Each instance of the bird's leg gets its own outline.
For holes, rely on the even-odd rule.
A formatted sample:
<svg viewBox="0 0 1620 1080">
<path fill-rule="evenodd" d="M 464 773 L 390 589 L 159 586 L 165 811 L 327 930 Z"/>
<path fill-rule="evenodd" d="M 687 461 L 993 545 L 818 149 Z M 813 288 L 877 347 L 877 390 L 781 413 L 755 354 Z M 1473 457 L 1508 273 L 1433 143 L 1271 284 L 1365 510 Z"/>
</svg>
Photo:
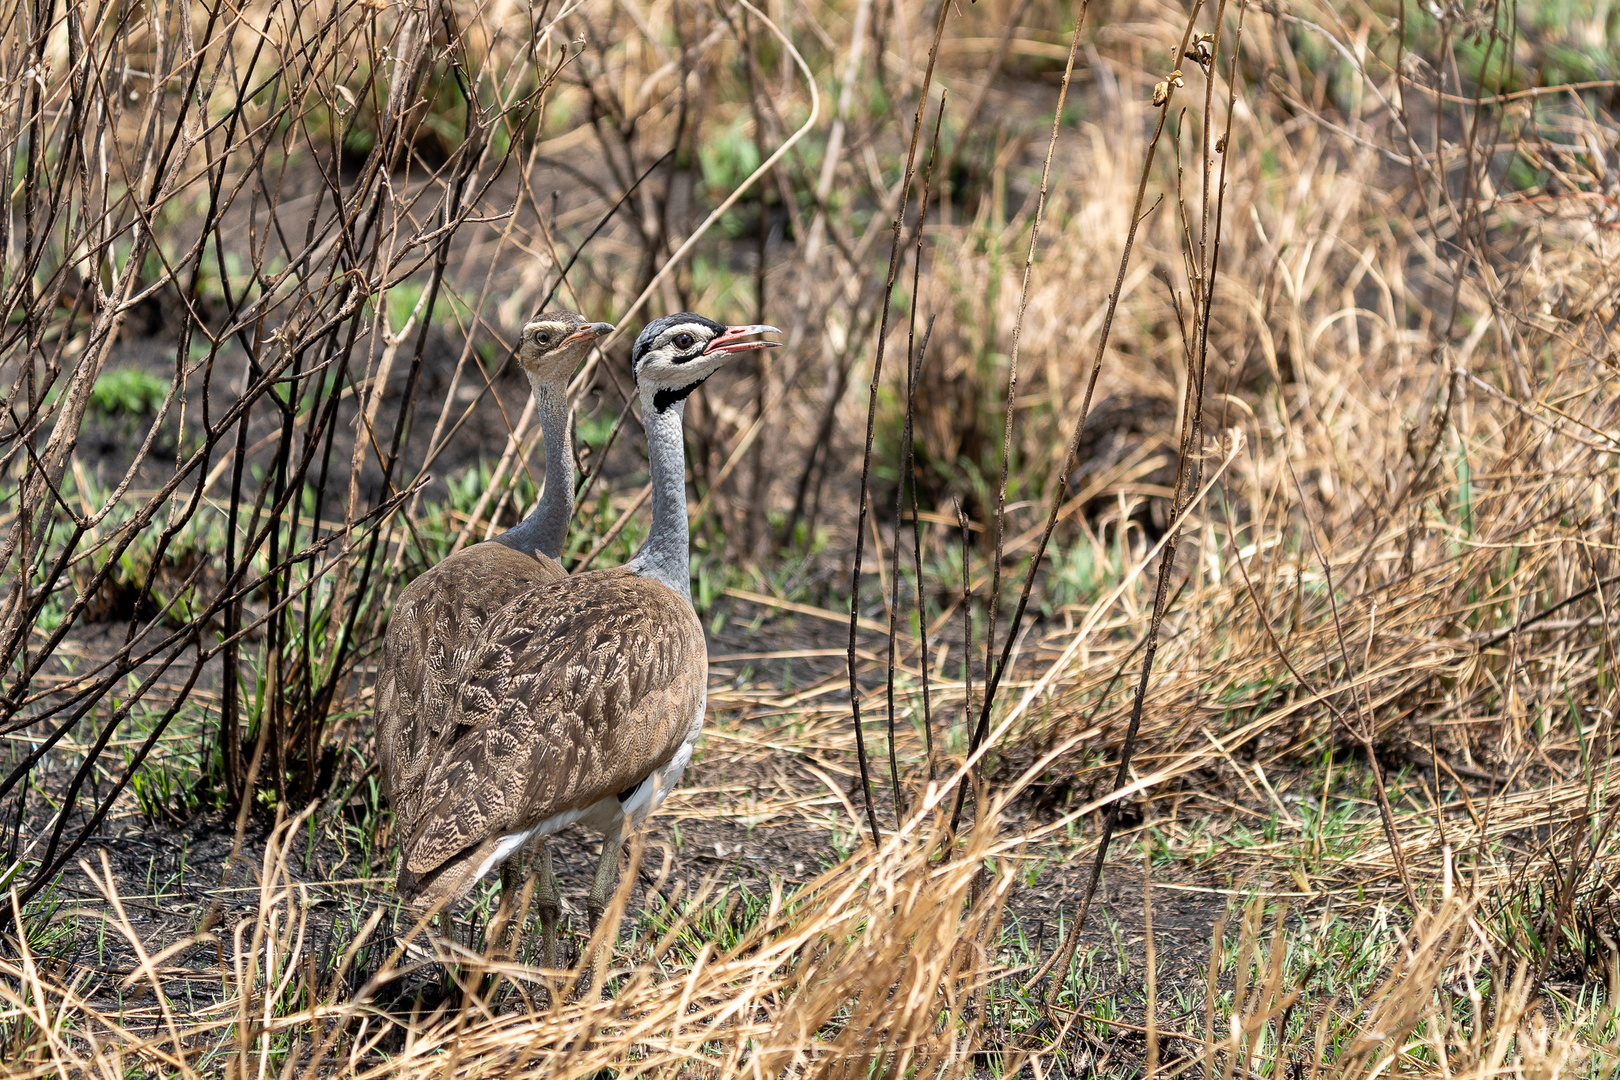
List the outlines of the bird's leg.
<svg viewBox="0 0 1620 1080">
<path fill-rule="evenodd" d="M 618 870 L 618 857 L 624 829 L 624 818 L 619 814 L 606 831 L 593 885 L 587 899 L 587 910 L 590 935 L 594 936 L 601 916 L 612 893 Z M 582 994 L 588 986 L 593 994 L 599 994 L 602 988 L 602 975 L 605 971 L 609 945 L 605 940 L 583 966 L 576 992 Z"/>
<path fill-rule="evenodd" d="M 594 934 L 601 915 L 606 906 L 608 898 L 613 894 L 618 872 L 618 857 L 623 835 L 623 818 L 621 814 L 605 833 L 602 850 L 591 891 L 587 900 L 589 931 Z"/>
<path fill-rule="evenodd" d="M 490 947 L 491 955 L 504 958 L 506 954 L 509 924 L 514 910 L 514 902 L 522 885 L 521 856 L 515 855 L 502 863 L 500 869 L 501 892 L 497 909 L 489 922 L 485 943 Z"/>
<path fill-rule="evenodd" d="M 522 939 L 533 900 L 536 882 L 537 868 L 532 861 L 525 859 L 521 879 L 521 888 L 517 891 L 514 913 L 515 922 L 514 933 L 509 955 L 514 960 L 519 959 L 522 951 L 520 943 Z"/>
<path fill-rule="evenodd" d="M 546 969 L 555 970 L 558 966 L 558 951 L 557 932 L 560 915 L 560 895 L 554 872 L 549 848 L 542 839 L 538 842 L 540 865 L 535 901 L 542 932 L 542 962 Z"/>
</svg>

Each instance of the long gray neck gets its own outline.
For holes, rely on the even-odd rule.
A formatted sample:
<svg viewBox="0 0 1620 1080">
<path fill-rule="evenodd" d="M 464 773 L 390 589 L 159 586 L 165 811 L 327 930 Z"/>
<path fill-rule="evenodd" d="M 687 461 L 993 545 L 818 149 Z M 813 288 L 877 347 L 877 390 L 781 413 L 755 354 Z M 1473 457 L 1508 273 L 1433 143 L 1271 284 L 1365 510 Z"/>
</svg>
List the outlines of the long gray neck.
<svg viewBox="0 0 1620 1080">
<path fill-rule="evenodd" d="M 560 557 L 573 513 L 573 472 L 570 451 L 571 420 L 565 387 L 531 378 L 532 389 L 536 400 L 546 456 L 545 482 L 542 494 L 534 510 L 516 526 L 496 538 L 500 543 L 531 555 L 540 554 L 556 559 Z"/>
<path fill-rule="evenodd" d="M 652 520 L 650 532 L 634 559 L 627 565 L 627 569 L 665 584 L 690 602 L 689 528 L 685 486 L 685 457 L 683 435 L 684 399 L 670 403 L 661 411 L 655 406 L 653 393 L 643 391 L 642 396 L 643 422 L 648 440 L 651 483 Z"/>
</svg>

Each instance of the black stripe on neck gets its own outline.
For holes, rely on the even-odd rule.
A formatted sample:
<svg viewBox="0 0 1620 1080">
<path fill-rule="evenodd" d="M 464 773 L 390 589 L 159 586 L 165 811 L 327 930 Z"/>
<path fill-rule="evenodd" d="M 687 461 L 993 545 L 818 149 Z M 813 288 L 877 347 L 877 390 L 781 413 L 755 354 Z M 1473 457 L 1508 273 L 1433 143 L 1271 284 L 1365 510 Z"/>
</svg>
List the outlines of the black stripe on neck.
<svg viewBox="0 0 1620 1080">
<path fill-rule="evenodd" d="M 700 379 L 682 388 L 676 389 L 662 389 L 655 392 L 653 403 L 657 412 L 661 414 L 674 404 L 683 400 L 702 384 L 706 375 L 704 379 Z"/>
</svg>

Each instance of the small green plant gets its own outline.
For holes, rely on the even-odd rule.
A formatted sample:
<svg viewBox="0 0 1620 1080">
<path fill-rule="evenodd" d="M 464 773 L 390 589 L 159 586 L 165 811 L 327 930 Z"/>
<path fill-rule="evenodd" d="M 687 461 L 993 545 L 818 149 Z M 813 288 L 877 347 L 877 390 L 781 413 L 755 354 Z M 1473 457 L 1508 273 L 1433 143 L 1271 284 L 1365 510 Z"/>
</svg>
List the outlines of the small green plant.
<svg viewBox="0 0 1620 1080">
<path fill-rule="evenodd" d="M 729 126 L 703 142 L 699 148 L 699 163 L 706 187 L 712 195 L 722 199 L 733 190 L 760 165 L 758 146 L 749 130 L 750 122 L 747 114 L 739 114 Z M 745 217 L 734 208 L 722 218 L 721 226 L 729 236 L 738 236 L 743 232 Z"/>
<path fill-rule="evenodd" d="M 770 899 L 742 886 L 726 886 L 709 895 L 700 894 L 682 902 L 672 900 L 659 904 L 655 901 L 649 904 L 643 919 L 643 935 L 655 941 L 674 932 L 675 938 L 665 960 L 688 965 L 702 952 L 709 948 L 729 950 L 738 946 L 770 910 Z"/>
<path fill-rule="evenodd" d="M 142 816 L 151 821 L 181 824 L 200 811 L 221 804 L 212 744 L 208 736 L 213 724 L 205 708 L 187 702 L 169 719 L 150 755 L 136 766 L 134 747 L 124 749 L 125 769 L 133 769 L 129 789 Z M 141 742 L 162 722 L 166 711 L 139 705 L 130 718 L 128 731 Z"/>
<path fill-rule="evenodd" d="M 143 368 L 128 367 L 105 372 L 97 379 L 91 390 L 90 403 L 95 410 L 107 416 L 142 416 L 154 413 L 168 394 L 170 384 Z"/>
<path fill-rule="evenodd" d="M 1039 596 L 1040 607 L 1043 615 L 1050 617 L 1069 605 L 1091 601 L 1105 587 L 1120 578 L 1123 553 L 1117 546 L 1111 549 L 1096 544 L 1088 536 L 1080 536 L 1066 549 L 1054 549 L 1048 556 L 1049 561 Z"/>
</svg>

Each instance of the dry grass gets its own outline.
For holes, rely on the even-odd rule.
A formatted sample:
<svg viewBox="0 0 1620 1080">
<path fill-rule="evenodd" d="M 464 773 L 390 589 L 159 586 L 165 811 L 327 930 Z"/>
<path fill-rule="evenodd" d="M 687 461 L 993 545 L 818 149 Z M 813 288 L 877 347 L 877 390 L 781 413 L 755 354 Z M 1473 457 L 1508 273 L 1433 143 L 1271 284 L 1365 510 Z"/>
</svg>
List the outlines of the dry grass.
<svg viewBox="0 0 1620 1080">
<path fill-rule="evenodd" d="M 0 1070 L 7 1075 L 1024 1075 L 1609 1077 L 1618 1065 L 1614 631 L 1620 414 L 1614 85 L 1526 93 L 1526 74 L 1560 48 L 1603 57 L 1602 10 L 1427 12 L 1348 2 L 1265 10 L 1228 5 L 1208 73 L 1178 43 L 1216 27 L 1213 7 L 1090 4 L 1042 203 L 1041 162 L 1077 9 L 990 0 L 949 13 L 926 109 L 918 110 L 937 8 L 915 3 L 379 6 L 266 2 L 241 8 L 65 6 L 43 30 L 22 4 L 0 15 L 0 148 L 11 176 L 4 240 L 4 573 L 4 876 L 19 925 L 0 956 Z M 640 847 L 647 901 L 621 891 L 602 937 L 618 942 L 594 992 L 571 998 L 559 974 L 395 938 L 381 869 L 339 889 L 294 871 L 290 854 L 315 825 L 343 842 L 365 778 L 369 647 L 413 568 L 511 521 L 535 433 L 521 386 L 499 374 L 514 326 L 554 289 L 559 301 L 622 323 L 679 307 L 788 327 L 788 348 L 695 397 L 690 415 L 700 602 L 711 627 L 769 617 L 796 627 L 716 668 L 794 661 L 811 682 L 717 681 L 700 775 L 749 777 L 741 809 L 698 784 L 670 799 L 662 820 L 801 827 L 854 850 L 810 883 L 744 899 L 718 882 L 683 896 L 671 847 Z M 57 874 L 106 842 L 105 820 L 196 811 L 152 789 L 155 766 L 180 761 L 243 836 L 255 812 L 277 823 L 251 876 L 258 904 L 179 939 L 148 939 L 104 853 L 84 860 L 94 905 L 46 905 Z M 1074 912 L 1100 837 L 1118 821 L 1111 877 L 1147 861 L 1153 913 L 1177 890 L 1231 900 L 1199 977 L 1165 984 L 1146 934 L 1147 991 L 1097 990 L 1101 915 L 1080 928 L 1081 962 L 1037 979 L 1055 942 L 1027 941 L 1030 905 Z M 580 377 L 587 489 L 574 558 L 610 562 L 638 535 L 642 479 L 614 349 Z M 106 372 L 140 365 L 136 321 L 157 303 L 167 397 L 132 428 L 138 452 L 98 464 L 80 440 Z M 855 540 L 871 545 L 851 667 L 872 760 L 873 810 L 863 806 L 837 638 Z M 53 944 L 61 928 L 120 941 L 133 966 L 103 971 Z M 901 498 L 908 367 L 915 367 L 915 505 Z M 1020 625 L 1009 623 L 1050 511 L 1056 526 Z M 1008 637 L 1012 645 L 981 745 L 968 732 Z M 927 115 L 913 189 L 902 173 L 914 115 Z M 948 90 L 938 172 L 926 172 L 939 88 Z M 971 776 L 972 811 L 950 836 L 953 782 Z M 889 242 L 900 252 L 893 317 L 882 320 Z M 109 647 L 86 624 L 111 617 L 129 628 Z M 977 530 L 963 568 L 956 500 Z M 340 933 L 320 913 L 336 896 L 352 906 Z M 870 423 L 875 471 L 856 471 Z M 1068 438 L 1089 406 L 1071 473 Z M 869 534 L 855 503 L 871 481 Z"/>
<path fill-rule="evenodd" d="M 616 1075 L 813 1076 L 865 1073 L 959 1076 L 1029 1067 L 1043 1076 L 1055 1060 L 1084 1068 L 1087 1056 L 1052 1055 L 1086 1014 L 1058 1006 L 1046 1031 L 985 1041 L 999 970 L 992 949 L 1021 841 L 986 844 L 987 830 L 974 830 L 959 860 L 935 863 L 939 833 L 921 821 L 793 894 L 774 889 L 758 922 L 728 947 L 707 943 L 684 961 L 672 947 L 688 928 L 677 920 L 660 933 L 623 933 L 624 889 L 607 915 L 603 933 L 620 939 L 612 965 L 597 974 L 597 992 L 569 999 L 570 974 L 499 962 L 440 943 L 456 988 L 434 1009 L 389 993 L 421 974 L 397 949 L 359 985 L 350 975 L 357 952 L 391 942 L 380 907 L 337 959 L 317 952 L 309 891 L 285 871 L 298 822 L 277 828 L 260 871 L 256 911 L 236 924 L 178 942 L 152 956 L 123 908 L 105 858 L 97 875 L 107 905 L 79 914 L 124 937 L 141 960 L 118 981 L 126 999 L 115 1015 L 94 1002 L 107 988 L 54 977 L 27 948 L 3 962 L 8 1075 L 315 1075 L 596 1076 L 607 1067 Z M 1480 899 L 1455 890 L 1448 868 L 1443 886 L 1412 918 L 1364 1001 L 1333 1000 L 1288 1025 L 1305 991 L 1284 972 L 1290 936 L 1280 915 L 1268 927 L 1263 900 L 1250 902 L 1229 939 L 1217 934 L 1202 1032 L 1105 1021 L 1113 1028 L 1141 1032 L 1170 1074 L 1259 1075 L 1287 1064 L 1337 1076 L 1375 1076 L 1388 1070 L 1457 1077 L 1607 1075 L 1616 1067 L 1612 1050 L 1560 1029 L 1538 1002 L 1530 966 L 1515 962 L 1479 924 Z M 211 1005 L 183 1011 L 175 997 L 175 979 L 217 980 Z M 170 967 L 165 960 L 196 947 L 218 958 L 213 971 Z M 976 883 L 983 860 L 997 860 L 1001 871 Z"/>
<path fill-rule="evenodd" d="M 973 1057 L 975 992 L 988 969 L 980 940 L 994 937 L 1005 877 L 969 917 L 961 916 L 978 865 L 967 860 L 931 866 L 938 835 L 896 837 L 885 852 L 856 859 L 791 896 L 775 890 L 761 919 L 730 948 L 706 944 L 686 963 L 671 955 L 687 928 L 677 919 L 661 935 L 645 933 L 617 949 L 615 965 L 597 974 L 613 991 L 569 1000 L 565 975 L 465 955 L 450 1002 L 424 1016 L 376 1003 L 420 968 L 396 952 L 357 989 L 347 979 L 356 952 L 390 935 L 371 919 L 335 965 L 312 965 L 308 895 L 286 871 L 286 850 L 296 842 L 297 821 L 277 830 L 259 875 L 258 911 L 240 923 L 170 947 L 170 954 L 200 944 L 219 956 L 217 1004 L 179 1017 L 161 995 L 150 1008 L 123 1009 L 115 1022 L 77 992 L 44 979 L 28 953 L 4 969 L 20 994 L 7 994 L 14 1037 L 42 1020 L 35 1037 L 13 1038 L 12 1075 L 29 1075 L 31 1060 L 46 1074 L 58 1067 L 122 1076 L 131 1065 L 189 1075 L 224 1071 L 234 1076 L 268 1068 L 289 1076 L 341 1070 L 348 1074 L 591 1076 L 612 1065 L 623 1075 L 666 1075 L 670 1069 L 737 1075 L 804 1075 L 848 1068 L 851 1061 L 874 1054 L 923 1069 L 959 1072 Z M 126 988 L 159 987 L 170 973 L 160 956 L 148 958 L 103 865 L 107 922 L 141 953 L 141 965 L 123 981 Z M 501 1010 L 486 1005 L 490 971 L 508 982 Z M 617 937 L 627 890 L 621 890 L 601 933 Z M 894 972 L 900 980 L 891 990 L 871 983 L 872 970 Z"/>
</svg>

